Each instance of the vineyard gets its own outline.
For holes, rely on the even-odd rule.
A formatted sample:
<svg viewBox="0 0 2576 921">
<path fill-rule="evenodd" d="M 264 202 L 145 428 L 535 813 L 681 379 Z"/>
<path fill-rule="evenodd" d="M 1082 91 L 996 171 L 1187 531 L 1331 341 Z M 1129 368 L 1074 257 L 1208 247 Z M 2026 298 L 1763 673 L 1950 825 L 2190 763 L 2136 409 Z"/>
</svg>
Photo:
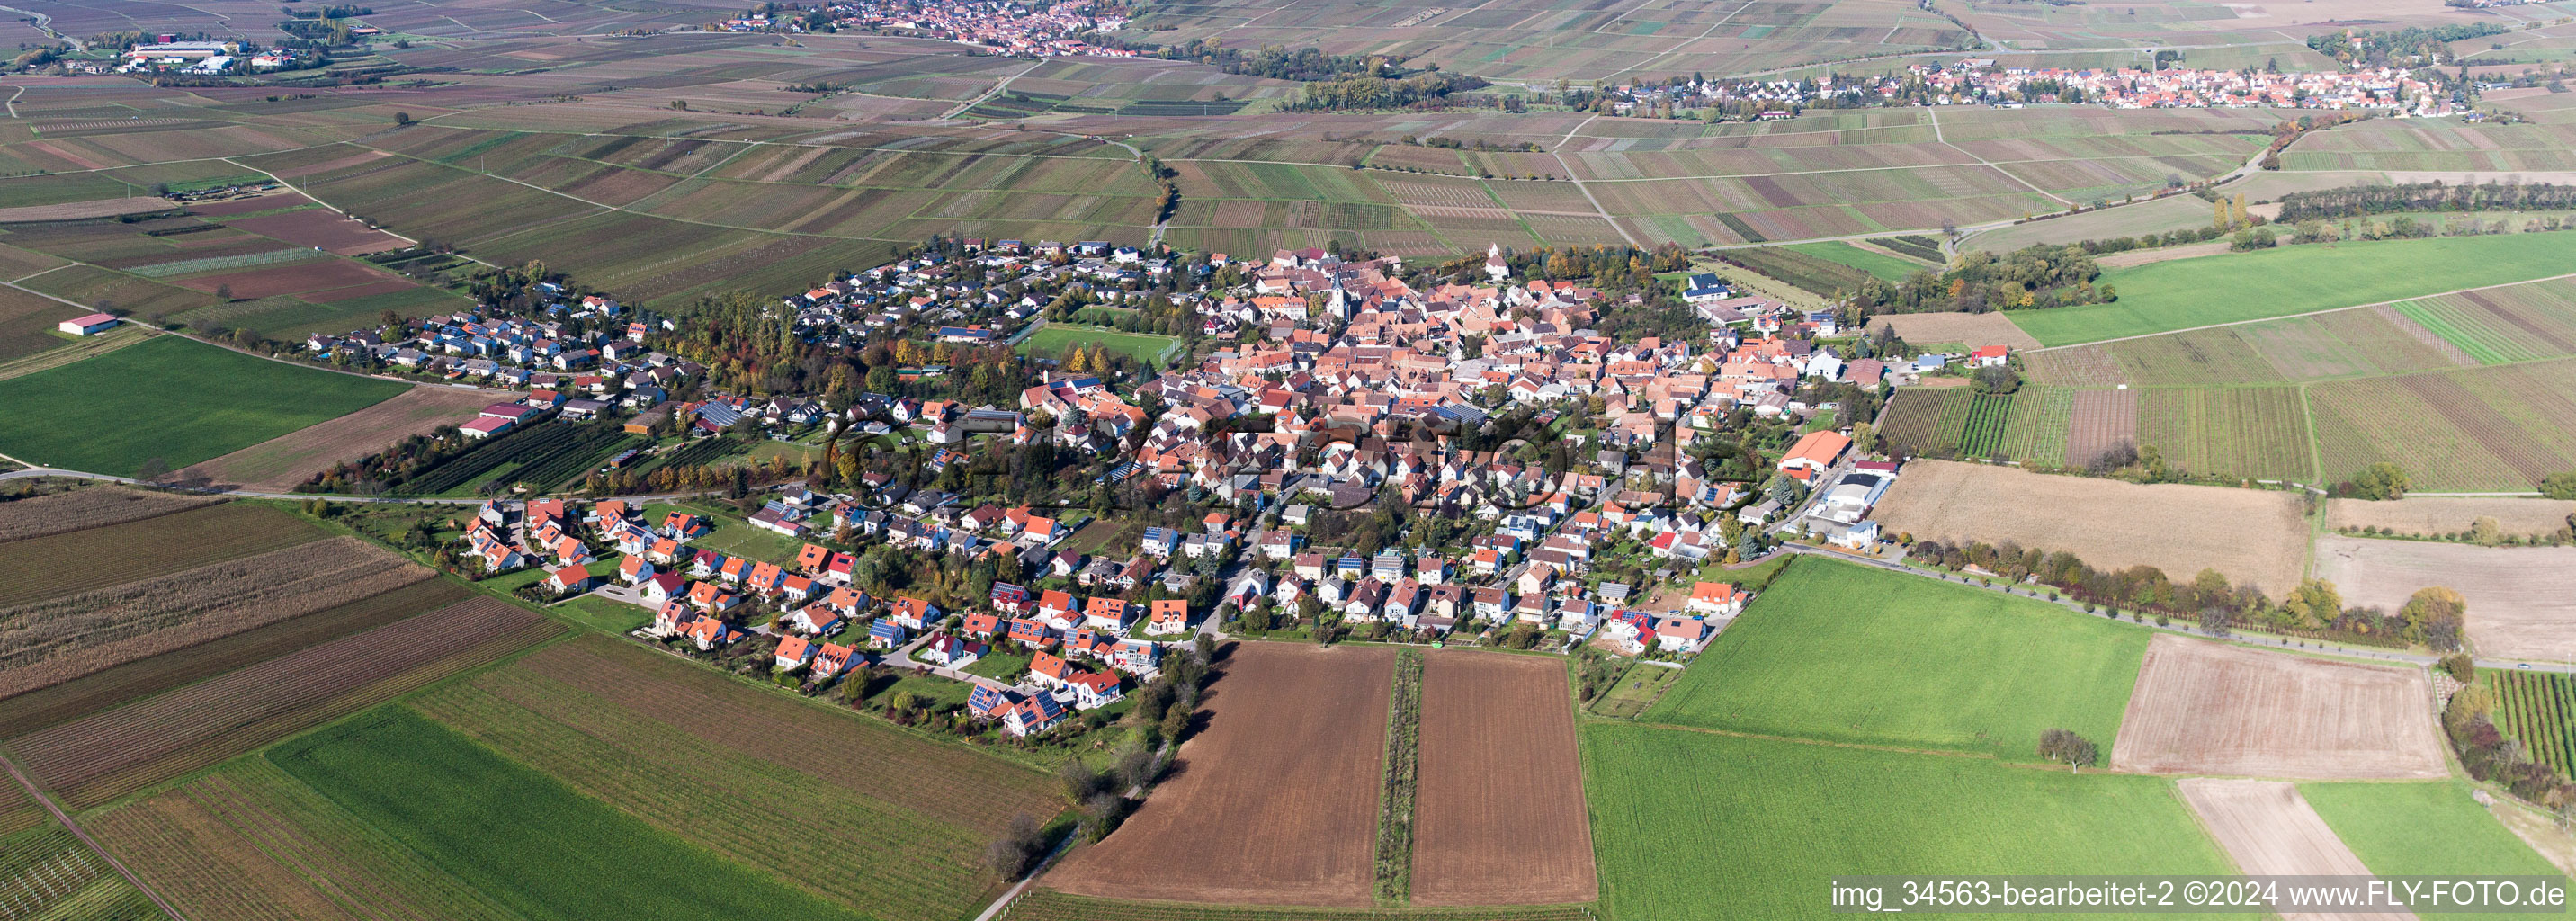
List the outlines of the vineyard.
<svg viewBox="0 0 2576 921">
<path fill-rule="evenodd" d="M 1908 455 L 1935 453 L 1955 441 L 1944 441 L 1941 436 L 1950 398 L 1955 392 L 1966 398 L 1966 391 L 1955 389 L 1902 388 L 1896 391 L 1885 410 L 1881 435 L 1886 448 L 1891 454 Z"/>
<path fill-rule="evenodd" d="M 547 455 L 543 460 L 532 460 L 512 472 L 513 479 L 529 483 L 541 489 L 550 488 L 583 477 L 620 451 L 641 446 L 649 442 L 648 438 L 624 433 L 618 426 L 603 425 L 596 431 L 588 433 L 571 448 Z"/>
<path fill-rule="evenodd" d="M 1587 905 L 1509 907 L 1342 909 L 1264 906 L 1238 906 L 1160 902 L 1135 902 L 1087 897 L 1037 888 L 1012 903 L 1002 917 L 1003 921 L 1596 921 Z"/>
<path fill-rule="evenodd" d="M 163 278 L 205 272 L 248 268 L 324 258 L 328 258 L 328 253 L 308 248 L 291 248 L 239 255 L 207 257 L 143 265 L 125 269 L 129 273 L 151 278 Z"/>
<path fill-rule="evenodd" d="M 1413 863 L 1415 795 L 1419 755 L 1423 660 L 1421 651 L 1407 649 L 1398 651 L 1391 694 L 1381 810 L 1375 858 L 1376 896 L 1381 903 L 1400 903 L 1411 890 L 1411 867 Z"/>
<path fill-rule="evenodd" d="M 2494 722 L 2507 737 L 2521 741 L 2534 761 L 2550 766 L 2565 775 L 2576 769 L 2576 678 L 2564 673 L 2508 671 L 2489 671 L 2499 695 Z"/>
<path fill-rule="evenodd" d="M 516 462 L 509 472 L 512 478 L 548 487 L 579 475 L 593 459 L 604 457 L 607 449 L 628 439 L 621 426 L 613 424 L 561 425 L 530 423 L 519 429 L 487 441 L 454 456 L 401 484 L 400 492 L 413 495 L 434 495 L 456 490 Z M 544 477 L 560 472 L 553 480 Z"/>
<path fill-rule="evenodd" d="M 221 504 L 154 518 L 57 535 L 0 543 L 0 605 L 13 605 L 188 570 L 202 565 L 306 543 L 324 535 L 322 531 L 301 519 L 275 509 L 245 504 Z"/>
<path fill-rule="evenodd" d="M 145 921 L 164 917 L 142 892 L 129 884 L 68 831 L 49 822 L 44 827 L 0 837 L 0 918 L 93 921 Z"/>
<path fill-rule="evenodd" d="M 1933 238 L 1919 235 L 1905 235 L 1890 237 L 1874 238 L 1870 242 L 1895 252 L 1937 264 L 1948 262 L 1941 250 L 1939 242 Z"/>
<path fill-rule="evenodd" d="M 2008 456 L 2006 449 L 2008 423 L 2014 411 L 2016 398 L 2009 394 L 1977 394 L 1969 401 L 1958 449 L 1963 456 L 1993 458 Z M 1949 414 L 1945 405 L 1944 431 Z"/>
<path fill-rule="evenodd" d="M 1759 248 L 1721 251 L 1717 256 L 1720 261 L 1753 271 L 1805 290 L 1827 296 L 1855 291 L 1872 276 L 1866 271 L 1806 253 L 1778 247 Z"/>
<path fill-rule="evenodd" d="M 489 598 L 473 600 L 295 652 L 128 705 L 13 739 L 8 744 L 23 766 L 54 790 L 67 807 L 87 808 L 257 748 L 313 726 L 362 709 L 559 634 L 561 628 L 518 607 Z"/>
<path fill-rule="evenodd" d="M 2000 455 L 2038 466 L 2058 467 L 2067 465 L 2067 440 L 2072 421 L 2072 409 L 2075 391 L 2026 383 L 2015 396 Z"/>
<path fill-rule="evenodd" d="M 0 519 L 0 541 L 19 540 L 108 526 L 158 517 L 222 501 L 205 497 L 176 495 L 101 485 L 11 502 L 8 515 Z"/>
<path fill-rule="evenodd" d="M 2312 476 L 2304 408 L 2298 387 L 2229 387 L 2225 388 L 2158 388 L 2141 391 L 2137 419 L 2136 441 L 2142 452 L 2148 447 L 2158 448 L 2168 463 L 2191 475 L 2222 478 L 2306 479 Z"/>
</svg>

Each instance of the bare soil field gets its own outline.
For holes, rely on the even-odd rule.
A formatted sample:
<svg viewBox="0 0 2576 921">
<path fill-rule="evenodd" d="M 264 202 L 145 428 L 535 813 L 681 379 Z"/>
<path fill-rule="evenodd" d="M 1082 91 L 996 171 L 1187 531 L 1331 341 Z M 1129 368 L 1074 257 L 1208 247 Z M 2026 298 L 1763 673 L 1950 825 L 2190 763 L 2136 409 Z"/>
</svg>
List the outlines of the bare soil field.
<svg viewBox="0 0 2576 921">
<path fill-rule="evenodd" d="M 19 540 L 143 520 L 211 504 L 221 499 L 145 491 L 110 485 L 100 485 L 0 504 L 0 541 Z"/>
<path fill-rule="evenodd" d="M 2470 647 L 2480 656 L 2519 660 L 2576 661 L 2576 597 L 2567 590 L 2567 573 L 2576 571 L 2576 547 L 2496 547 L 2327 535 L 2317 538 L 2316 575 L 2335 583 L 2346 604 L 2397 611 L 2416 590 L 2437 584 L 2458 590 L 2467 603 L 2466 631 Z"/>
<path fill-rule="evenodd" d="M 360 263 L 340 260 L 316 260 L 284 265 L 178 279 L 172 283 L 191 289 L 210 293 L 229 286 L 235 299 L 250 300 L 278 295 L 317 291 L 388 280 L 393 277 Z"/>
<path fill-rule="evenodd" d="M 430 571 L 354 537 L 340 537 L 214 564 L 164 576 L 7 608 L 0 608 L 0 699 L 144 658 L 343 604 L 427 579 Z"/>
<path fill-rule="evenodd" d="M 1593 901 L 1599 895 L 1564 663 L 1550 658 L 1471 652 L 1435 652 L 1424 663 L 1411 901 L 1425 905 L 1550 904 Z"/>
<path fill-rule="evenodd" d="M 1098 897 L 1171 901 L 1365 907 L 1372 905 L 1373 856 L 1393 654 L 1386 648 L 1345 647 L 1320 649 L 1305 644 L 1239 643 L 1222 665 L 1223 675 L 1205 694 L 1206 729 L 1183 746 L 1172 777 L 1110 837 L 1070 857 L 1040 881 L 1049 888 Z"/>
<path fill-rule="evenodd" d="M 2535 498 L 2505 497 L 2411 496 L 2395 501 L 2373 501 L 2350 499 L 2329 499 L 2326 507 L 2329 528 L 2377 527 L 2412 536 L 2468 531 L 2479 517 L 2494 517 L 2505 535 L 2548 534 L 2569 526 L 2571 513 L 2576 513 L 2576 503 Z"/>
<path fill-rule="evenodd" d="M 2289 782 L 2235 779 L 2187 778 L 2176 782 L 2182 797 L 2245 875 L 2321 875 L 2360 876 L 2372 873 Z M 2319 913 L 2284 913 L 2284 919 L 2409 918 L 2407 913 L 2358 915 Z"/>
<path fill-rule="evenodd" d="M 2239 585 L 2252 584 L 2275 596 L 2295 586 L 2305 569 L 2308 529 L 2292 493 L 2177 484 L 2140 485 L 2111 480 L 2034 473 L 2009 467 L 1918 459 L 1907 464 L 1874 513 L 1886 531 L 1910 533 L 1917 539 L 2015 541 L 2026 547 L 2071 552 L 2099 569 L 2154 566 L 2176 581 L 2187 581 L 2205 568 L 2215 568 Z M 2045 514 L 2009 514 L 2008 509 L 2045 509 Z"/>
<path fill-rule="evenodd" d="M 325 533 L 304 520 L 274 509 L 237 503 L 226 503 L 143 520 L 0 544 L 0 605 L 15 605 L 166 574 L 316 540 Z"/>
<path fill-rule="evenodd" d="M 160 197 L 141 196 L 18 207 L 0 208 L 0 224 L 77 220 L 170 210 L 177 207 L 176 203 Z"/>
<path fill-rule="evenodd" d="M 185 472 L 202 475 L 219 484 L 238 484 L 262 491 L 282 492 L 339 463 L 377 451 L 412 434 L 425 434 L 442 425 L 470 421 L 485 405 L 514 398 L 484 390 L 423 385 L 351 414 L 301 429 L 193 466 Z"/>
<path fill-rule="evenodd" d="M 2148 647 L 2110 759 L 2112 769 L 2143 773 L 2213 774 L 2306 779 L 2430 779 L 2448 776 L 2434 724 L 2430 688 L 2421 670 L 2342 662 L 2161 634 Z"/>
<path fill-rule="evenodd" d="M 231 221 L 227 224 L 295 244 L 320 248 L 341 255 L 360 255 L 399 249 L 406 245 L 401 239 L 371 228 L 362 222 L 327 209 L 309 209 Z"/>
<path fill-rule="evenodd" d="M 1886 314 L 1871 318 L 1867 328 L 1874 334 L 1880 328 L 1893 327 L 1899 337 L 1914 343 L 1962 343 L 1972 348 L 1999 343 L 2014 348 L 2038 348 L 2041 343 L 2015 326 L 2001 313 L 1970 314 L 1951 312 Z"/>
<path fill-rule="evenodd" d="M 2089 465 L 2104 453 L 2124 445 L 2135 446 L 2137 424 L 2137 390 L 2085 390 L 2074 394 L 2071 404 L 2066 456 L 2070 466 Z"/>
</svg>

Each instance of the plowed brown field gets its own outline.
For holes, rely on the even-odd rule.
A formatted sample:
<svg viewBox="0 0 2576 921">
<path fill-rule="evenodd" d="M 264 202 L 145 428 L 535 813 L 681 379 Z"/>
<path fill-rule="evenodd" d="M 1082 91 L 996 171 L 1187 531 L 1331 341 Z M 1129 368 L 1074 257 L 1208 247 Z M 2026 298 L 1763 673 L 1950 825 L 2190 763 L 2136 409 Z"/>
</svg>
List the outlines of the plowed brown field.
<svg viewBox="0 0 2576 921">
<path fill-rule="evenodd" d="M 2113 769 L 2146 773 L 2212 774 L 2305 779 L 2430 779 L 2448 776 L 2433 723 L 2431 694 L 2421 670 L 2364 665 L 2252 649 L 2164 634 L 2155 637 L 2146 653 L 2112 753 Z"/>
<path fill-rule="evenodd" d="M 2073 553 L 2089 564 L 2104 571 L 2148 564 L 2176 581 L 2188 581 L 2205 568 L 2216 569 L 2238 585 L 2251 584 L 2276 597 L 2296 586 L 2306 560 L 2308 529 L 2293 493 L 2179 484 L 2138 485 L 2113 480 L 2044 474 L 1981 464 L 1920 460 L 1906 464 L 1875 512 L 1885 529 L 1943 541 L 1978 540 Z M 2011 514 L 2015 509 L 2040 510 L 2035 514 Z"/>
<path fill-rule="evenodd" d="M 2364 876 L 2371 872 L 2312 808 L 2291 782 L 2187 777 L 2176 784 L 2184 799 L 2244 874 Z M 2284 913 L 2284 921 L 2322 921 L 2350 918 L 2394 919 L 2412 917 L 2404 913 L 2367 914 Z"/>
<path fill-rule="evenodd" d="M 2457 589 L 2467 603 L 2466 632 L 2470 648 L 2481 657 L 2576 662 L 2576 595 L 2570 595 L 2566 573 L 2576 570 L 2576 547 L 2482 547 L 2473 545 L 2325 535 L 2316 541 L 2316 576 L 2335 582 L 2347 604 L 2398 611 L 2415 591 L 2434 585 Z"/>
<path fill-rule="evenodd" d="M 1206 729 L 1182 747 L 1174 775 L 1109 838 L 1071 857 L 1042 880 L 1045 886 L 1078 894 L 1125 899 L 1359 907 L 1372 905 L 1373 855 L 1393 655 L 1390 649 L 1246 643 L 1236 646 L 1204 698 Z"/>
<path fill-rule="evenodd" d="M 1425 905 L 1548 904 L 1592 901 L 1598 892 L 1570 700 L 1563 662 L 1557 659 L 1474 652 L 1442 652 L 1430 654 L 1424 664 L 1412 884 L 1412 901 Z"/>
</svg>

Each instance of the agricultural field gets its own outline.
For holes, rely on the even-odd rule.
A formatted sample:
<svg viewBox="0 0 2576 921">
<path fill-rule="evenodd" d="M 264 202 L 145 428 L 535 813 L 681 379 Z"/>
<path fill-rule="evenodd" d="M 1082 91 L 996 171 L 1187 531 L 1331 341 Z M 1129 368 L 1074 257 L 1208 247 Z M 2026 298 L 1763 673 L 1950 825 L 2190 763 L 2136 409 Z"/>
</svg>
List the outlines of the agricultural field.
<svg viewBox="0 0 2576 921">
<path fill-rule="evenodd" d="M 1926 312 L 1922 313 L 1883 314 L 1870 318 L 1868 329 L 1872 335 L 1882 328 L 1892 328 L 1897 336 L 1911 343 L 1955 343 L 1970 349 L 1999 343 L 2015 349 L 2037 348 L 2040 344 L 2018 328 L 2002 313 L 1992 312 L 1977 314 L 1950 312 Z"/>
<path fill-rule="evenodd" d="M 1913 272 L 1935 270 L 1933 265 L 1869 249 L 1847 242 L 1829 242 L 1791 245 L 1785 249 L 1854 268 L 1887 282 L 1900 282 Z"/>
<path fill-rule="evenodd" d="M 1050 323 L 1023 340 L 1018 347 L 1021 354 L 1060 358 L 1070 355 L 1072 349 L 1096 350 L 1105 347 L 1126 355 L 1141 365 L 1162 366 L 1179 342 L 1173 337 L 1141 333 L 1128 333 L 1105 328 L 1059 323 Z"/>
<path fill-rule="evenodd" d="M 578 423 L 544 419 L 475 444 L 394 485 L 399 493 L 425 496 L 470 494 L 470 488 L 495 483 L 524 483 L 542 491 L 584 474 L 619 450 L 642 445 L 643 438 L 626 434 L 621 425 L 603 422 Z"/>
<path fill-rule="evenodd" d="M 2114 738 L 2147 640 L 2146 632 L 2079 615 L 2045 602 L 1818 558 L 1799 558 L 1695 659 L 1672 690 L 1639 718 L 1640 722 L 1988 754 L 2008 760 L 2032 760 L 2042 729 L 2067 728 L 2104 745 Z"/>
<path fill-rule="evenodd" d="M 218 499 L 158 492 L 76 480 L 72 489 L 9 502 L 0 506 L 0 541 L 20 540 L 124 523 L 162 516 L 210 504 Z"/>
<path fill-rule="evenodd" d="M 2431 695 L 2422 669 L 2357 664 L 2158 634 L 2148 648 L 2108 763 L 2115 769 L 2142 773 L 2235 775 L 2321 779 L 2428 779 L 2448 776 L 2439 733 L 2425 704 Z"/>
<path fill-rule="evenodd" d="M 1237 906 L 1119 900 L 1081 896 L 1034 887 L 1012 903 L 1007 916 L 1018 921 L 1595 921 L 1596 917 L 1586 905 L 1490 907 L 1418 907 L 1351 909 L 1263 906 Z"/>
<path fill-rule="evenodd" d="M 69 807 L 88 808 L 218 763 L 559 635 L 559 625 L 493 598 L 478 598 L 299 650 L 165 693 L 10 739 L 8 745 L 19 764 Z"/>
<path fill-rule="evenodd" d="M 546 649 L 413 701 L 410 708 L 461 735 L 557 780 L 567 788 L 741 866 L 786 868 L 780 886 L 884 921 L 947 921 L 987 902 L 1001 883 L 979 865 L 983 849 L 1019 813 L 1044 821 L 1064 805 L 1051 779 L 1008 762 L 742 684 L 708 669 L 608 636 L 591 635 Z M 809 839 L 816 827 L 830 829 L 831 848 L 816 850 Z M 576 834 L 578 825 L 549 831 Z"/>
<path fill-rule="evenodd" d="M 2117 303 L 2007 312 L 2014 323 L 2046 345 L 2057 346 L 2416 298 L 2462 289 L 2514 284 L 2564 273 L 2567 241 L 2548 233 L 2302 245 L 2161 262 L 2106 271 L 2100 281 L 2118 288 Z M 2332 286 L 2314 283 L 2325 278 L 2336 279 Z"/>
<path fill-rule="evenodd" d="M 2494 365 L 2576 354 L 2576 284 L 2565 280 L 2550 280 L 2478 290 L 2395 304 L 2391 307 L 2482 364 Z"/>
<path fill-rule="evenodd" d="M 426 434 L 439 427 L 473 420 L 485 405 L 519 399 L 517 394 L 473 388 L 442 387 L 422 385 L 364 409 L 256 444 L 190 467 L 182 474 L 199 475 L 216 484 L 240 484 L 252 490 L 283 493 L 340 463 L 373 453 L 412 435 Z"/>
<path fill-rule="evenodd" d="M 1799 247 L 1762 247 L 1723 251 L 1720 259 L 1803 290 L 1828 297 L 1846 296 L 1857 291 L 1873 273 L 1867 268 L 1857 266 L 1859 251 L 1852 250 L 1856 257 L 1848 260 L 1829 259 Z M 1835 242 L 1816 246 L 1844 246 Z"/>
<path fill-rule="evenodd" d="M 1221 662 L 1222 676 L 1207 693 L 1206 728 L 1186 742 L 1178 757 L 1178 776 L 1161 784 L 1155 794 L 1109 838 L 1068 856 L 1041 881 L 1050 889 L 1097 897 L 1175 901 L 1365 907 L 1372 904 L 1372 855 L 1379 813 L 1377 784 L 1351 781 L 1380 775 L 1394 655 L 1386 648 L 1240 643 Z M 1230 820 L 1210 823 L 1205 817 L 1222 812 Z"/>
<path fill-rule="evenodd" d="M 22 405 L 78 405 L 93 418 L 118 420 L 114 425 L 70 425 L 50 414 L 13 413 L 0 418 L 0 452 L 36 464 L 128 476 L 155 457 L 174 470 L 368 407 L 403 392 L 408 385 L 274 362 L 175 336 L 164 336 L 64 366 L 0 381 L 0 402 Z"/>
<path fill-rule="evenodd" d="M 2168 465 L 2187 475 L 2230 480 L 2248 479 L 2310 481 L 2314 470 L 2306 438 L 2306 416 L 2298 387 L 2216 387 L 2208 388 L 2149 388 L 2140 393 L 2135 439 L 2141 453 L 2151 447 L 2160 451 Z"/>
<path fill-rule="evenodd" d="M 41 826 L 17 830 L 0 824 L 0 899 L 5 899 L 12 912 L 31 919 L 78 919 L 82 921 L 150 921 L 166 917 L 144 893 L 128 882 L 70 832 L 46 816 Z M 7 788 L 6 798 L 22 796 L 14 783 Z"/>
<path fill-rule="evenodd" d="M 1418 781 L 1415 801 L 1411 900 L 1424 905 L 1588 903 L 1597 897 L 1593 850 L 1583 803 L 1572 703 L 1561 659 L 1472 652 L 1428 653 L 1422 677 Z"/>
<path fill-rule="evenodd" d="M 2475 545 L 2321 535 L 2316 540 L 2315 576 L 2335 583 L 2347 605 L 2378 607 L 2385 611 L 2398 611 L 2413 593 L 2428 586 L 2445 586 L 2459 591 L 2467 604 L 2466 635 L 2469 648 L 2481 657 L 2514 660 L 2576 662 L 2576 602 L 2564 590 L 2563 573 L 2576 564 L 2576 547 L 2481 547 Z"/>
<path fill-rule="evenodd" d="M 389 591 L 430 578 L 430 571 L 353 537 L 338 537 L 213 564 L 176 573 L 0 609 L 0 697 L 16 695 L 120 665 Z"/>
<path fill-rule="evenodd" d="M 10 288 L 0 290 L 0 361 L 6 361 L 68 345 L 68 339 L 55 331 L 56 323 L 81 315 L 77 309 L 63 303 Z"/>
<path fill-rule="evenodd" d="M 16 605 L 69 595 L 100 587 L 171 574 L 218 562 L 311 542 L 326 536 L 318 527 L 282 511 L 254 505 L 229 503 L 82 530 L 0 543 L 0 605 Z"/>
<path fill-rule="evenodd" d="M 2176 782 L 2179 794 L 2232 859 L 2240 872 L 2250 875 L 2368 875 L 2369 871 L 2300 794 L 2298 785 L 2284 781 L 2195 777 Z"/>
<path fill-rule="evenodd" d="M 2394 462 L 2407 471 L 2414 489 L 2429 491 L 2531 491 L 2545 476 L 2576 468 L 2576 403 L 2563 396 L 2576 381 L 2576 360 L 2558 359 L 2544 362 L 2323 383 L 2308 388 L 2319 454 L 2319 474 L 2327 481 L 2340 481 L 2376 461 Z"/>
<path fill-rule="evenodd" d="M 2231 868 L 2162 778 L 2018 768 L 1983 759 L 1811 744 L 1597 721 L 1582 726 L 1583 758 L 1603 881 L 1602 914 L 1618 919 L 1835 918 L 1816 886 L 1836 875 L 1931 874 L 2227 873 Z"/>
<path fill-rule="evenodd" d="M 2532 760 L 2564 772 L 2576 768 L 2576 679 L 2565 673 L 2492 670 L 2485 673 L 2486 681 L 2498 694 L 2493 722 L 2506 736 L 2523 743 Z"/>
<path fill-rule="evenodd" d="M 785 884 L 772 873 L 727 861 L 667 831 L 581 794 L 577 789 L 403 708 L 390 708 L 291 742 L 268 753 L 268 760 L 343 811 L 499 905 L 525 917 L 643 917 L 673 919 L 716 919 L 774 915 L 822 919 L 865 917 Z"/>
<path fill-rule="evenodd" d="M 2504 535 L 2548 535 L 2569 526 L 2571 514 L 2576 514 L 2576 503 L 2532 497 L 2473 497 L 2412 495 L 2396 501 L 2374 501 L 2351 499 L 2329 499 L 2326 503 L 2325 525 L 2331 530 L 2374 528 L 2410 536 L 2427 536 L 2468 532 L 2479 517 L 2495 518 Z"/>
<path fill-rule="evenodd" d="M 2302 783 L 2298 788 L 2314 809 L 2373 873 L 2381 876 L 2466 874 L 2559 875 L 2558 870 L 2477 803 L 2467 782 L 2455 779 L 2431 783 Z M 2456 914 L 2451 917 L 2497 919 L 2513 917 L 2505 914 Z M 2423 846 L 2426 841 L 2441 841 L 2441 846 Z"/>
<path fill-rule="evenodd" d="M 2154 566 L 2175 580 L 2188 580 L 2204 569 L 2216 569 L 2238 585 L 2254 585 L 2273 595 L 2295 587 L 2306 566 L 2308 531 L 2293 493 L 2178 484 L 2139 485 L 2114 480 L 2043 474 L 1990 465 L 1918 460 L 1908 463 L 1874 512 L 1884 530 L 1948 542 L 1975 540 L 2070 552 L 2098 569 Z M 1991 510 L 2007 506 L 2050 509 L 2046 515 L 1996 516 Z M 2192 534 L 2192 541 L 2172 540 L 2176 533 Z"/>
</svg>

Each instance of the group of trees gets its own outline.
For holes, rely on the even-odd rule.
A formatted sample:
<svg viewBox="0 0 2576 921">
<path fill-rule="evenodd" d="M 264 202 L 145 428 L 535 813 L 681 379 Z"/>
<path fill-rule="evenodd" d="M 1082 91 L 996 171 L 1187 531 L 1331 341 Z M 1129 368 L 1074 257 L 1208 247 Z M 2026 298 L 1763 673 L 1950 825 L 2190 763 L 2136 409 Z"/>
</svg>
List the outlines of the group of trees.
<svg viewBox="0 0 2576 921">
<path fill-rule="evenodd" d="M 1665 243 L 1651 249 L 1614 245 L 1543 247 L 1526 250 L 1506 249 L 1501 254 L 1514 277 L 1586 282 L 1602 288 L 1649 286 L 1655 274 L 1688 270 L 1691 255 L 1675 244 Z M 1455 283 L 1486 284 L 1485 257 L 1478 255 L 1441 263 L 1431 272 L 1433 284 L 1440 275 Z"/>
<path fill-rule="evenodd" d="M 2449 48 L 2450 43 L 2466 39 L 2506 34 L 2511 30 L 2492 23 L 2479 22 L 2381 31 L 2344 30 L 2309 36 L 2305 42 L 2311 49 L 2345 64 L 2372 67 L 2400 66 L 2407 67 L 2444 63 L 2444 59 L 2457 57 Z"/>
<path fill-rule="evenodd" d="M 2407 212 L 2549 211 L 2576 208 L 2576 184 L 2497 182 L 2448 184 L 2438 181 L 2392 185 L 2360 185 L 2285 193 L 2280 197 L 2281 211 L 2278 220 L 2288 222 Z"/>
<path fill-rule="evenodd" d="M 1975 541 L 1957 545 L 1928 540 L 1913 542 L 1907 557 L 1962 571 L 1972 566 L 2012 585 L 2031 578 L 2091 607 L 2104 604 L 2113 616 L 2123 609 L 2197 623 L 2213 634 L 2223 634 L 2238 624 L 2250 624 L 2285 633 L 2379 645 L 2414 642 L 2445 653 L 2460 648 L 2467 604 L 2455 590 L 2436 586 L 2419 591 L 2394 615 L 2372 608 L 2347 606 L 2332 582 L 2305 578 L 2275 603 L 2255 585 L 2231 583 L 2224 574 L 2206 568 L 2188 581 L 2175 582 L 2157 568 L 2143 565 L 2113 570 L 2096 569 L 2068 551 L 2049 552 L 2008 541 L 1998 546 Z"/>
<path fill-rule="evenodd" d="M 1489 84 L 1481 78 L 1455 73 L 1432 71 L 1394 79 L 1372 76 L 1353 76 L 1333 80 L 1307 83 L 1300 97 L 1284 107 L 1292 111 L 1332 111 L 1438 107 L 1449 103 L 1452 94 L 1484 87 Z"/>
<path fill-rule="evenodd" d="M 2001 255 L 1975 249 L 1961 253 L 1946 271 L 1921 270 L 1892 285 L 1873 276 L 1865 279 L 1852 297 L 1863 314 L 1956 311 L 1976 314 L 1998 309 L 2043 308 L 2109 302 L 2118 299 L 2113 285 L 2094 285 L 2101 271 L 2084 246 L 2039 244 Z"/>
<path fill-rule="evenodd" d="M 2492 719 L 2499 700 L 2493 688 L 2475 681 L 2474 666 L 2463 656 L 2445 660 L 2444 668 L 2467 685 L 2454 693 L 2443 711 L 2444 732 L 2465 769 L 2474 780 L 2500 782 L 2517 796 L 2557 812 L 2562 826 L 2576 820 L 2576 788 L 2549 766 L 2534 760 L 2528 746 L 2521 741 L 2505 738 Z"/>
</svg>

